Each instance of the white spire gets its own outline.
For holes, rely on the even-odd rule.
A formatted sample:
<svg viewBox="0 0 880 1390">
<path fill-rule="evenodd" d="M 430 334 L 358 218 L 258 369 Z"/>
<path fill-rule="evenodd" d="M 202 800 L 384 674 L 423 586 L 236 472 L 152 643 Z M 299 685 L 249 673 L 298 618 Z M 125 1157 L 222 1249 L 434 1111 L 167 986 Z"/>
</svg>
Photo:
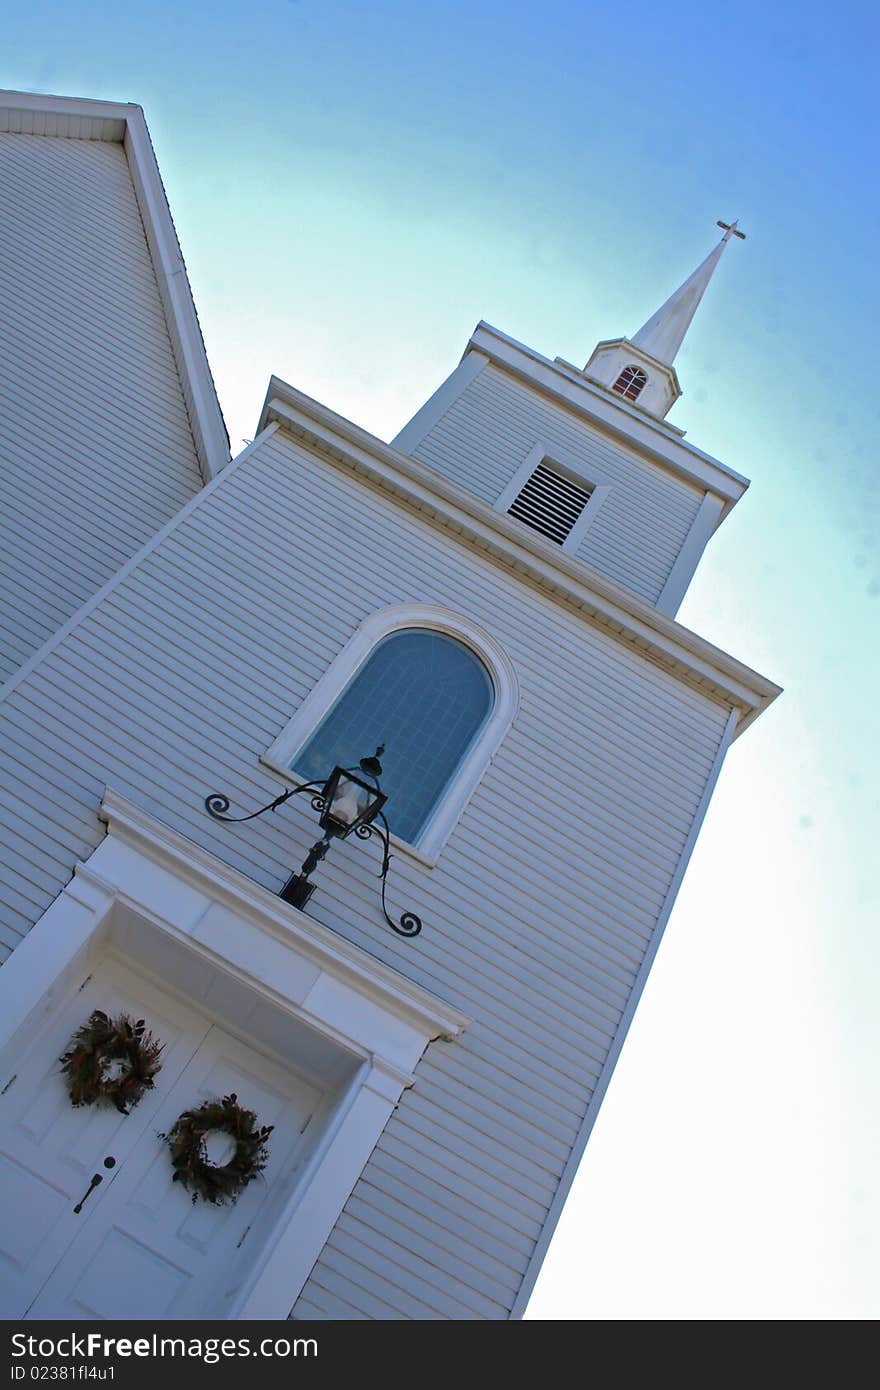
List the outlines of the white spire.
<svg viewBox="0 0 880 1390">
<path fill-rule="evenodd" d="M 718 244 L 693 273 L 631 339 L 632 343 L 658 361 L 671 366 L 679 349 L 726 244 L 733 235 L 744 240 L 745 234 L 737 230 L 737 223 L 725 224 L 720 221 L 716 224 L 724 229 L 724 235 Z"/>
</svg>

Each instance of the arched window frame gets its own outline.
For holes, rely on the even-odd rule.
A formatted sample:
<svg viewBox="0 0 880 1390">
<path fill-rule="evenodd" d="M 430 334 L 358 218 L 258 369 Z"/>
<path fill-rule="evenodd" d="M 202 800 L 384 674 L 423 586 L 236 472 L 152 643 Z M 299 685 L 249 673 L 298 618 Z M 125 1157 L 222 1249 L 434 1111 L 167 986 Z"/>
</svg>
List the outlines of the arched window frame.
<svg viewBox="0 0 880 1390">
<path fill-rule="evenodd" d="M 648 375 L 637 363 L 628 363 L 621 371 L 613 384 L 612 389 L 623 398 L 634 403 L 648 383 Z M 624 379 L 629 374 L 628 379 L 624 384 Z"/>
<path fill-rule="evenodd" d="M 494 702 L 490 713 L 431 814 L 416 842 L 401 841 L 391 830 L 393 843 L 427 865 L 433 865 L 493 758 L 519 707 L 519 692 L 515 669 L 503 647 L 488 633 L 470 619 L 441 607 L 427 604 L 392 605 L 367 617 L 342 649 L 261 760 L 296 786 L 303 781 L 290 766 L 294 759 L 380 641 L 398 631 L 413 628 L 439 631 L 465 644 L 482 660 L 489 672 L 494 689 Z"/>
</svg>

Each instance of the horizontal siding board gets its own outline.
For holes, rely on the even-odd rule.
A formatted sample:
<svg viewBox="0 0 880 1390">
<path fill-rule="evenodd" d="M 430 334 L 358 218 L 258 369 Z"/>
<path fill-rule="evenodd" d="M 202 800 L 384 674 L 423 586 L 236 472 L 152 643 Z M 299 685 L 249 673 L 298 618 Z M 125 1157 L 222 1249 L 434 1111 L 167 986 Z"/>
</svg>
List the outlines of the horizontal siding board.
<svg viewBox="0 0 880 1390">
<path fill-rule="evenodd" d="M 469 1056 L 463 1069 L 451 1073 L 437 1066 L 438 1049 L 433 1049 L 426 1054 L 419 1069 L 418 1090 L 427 1100 L 436 1102 L 438 1110 L 458 1109 L 466 1101 L 468 1117 L 475 1125 L 497 1135 L 503 1129 L 513 1128 L 521 1153 L 542 1157 L 550 1163 L 566 1161 L 577 1125 L 576 1110 L 570 1117 L 559 1107 L 545 1104 L 541 1109 L 519 1088 L 503 1089 L 491 1071 L 482 1085 Z"/>
<path fill-rule="evenodd" d="M 723 729 L 727 710 L 532 586 L 278 433 L 242 462 L 58 644 L 0 705 L 0 747 L 9 749 L 0 791 L 23 798 L 28 811 L 2 850 L 17 895 L 3 912 L 5 940 L 16 939 L 30 904 L 38 916 L 105 831 L 95 814 L 105 782 L 262 885 L 276 891 L 315 836 L 309 809 L 290 803 L 277 815 L 234 827 L 217 824 L 204 812 L 204 795 L 221 790 L 244 812 L 276 796 L 279 778 L 257 761 L 366 615 L 390 604 L 414 600 L 438 603 L 490 627 L 515 664 L 523 698 L 516 719 L 433 869 L 396 851 L 388 890 L 391 907 L 413 906 L 426 924 L 416 943 L 388 932 L 376 896 L 376 846 L 339 844 L 325 862 L 311 911 L 320 920 L 470 1015 L 474 1021 L 457 1043 L 432 1043 L 387 1126 L 297 1304 L 296 1317 L 506 1317 L 622 1016 Z M 550 777 L 563 804 L 578 805 L 562 882 L 554 808 L 536 801 L 527 819 L 510 813 Z M 321 575 L 328 537 L 343 538 L 364 583 L 335 596 L 331 613 Z M 57 766 L 59 793 L 49 817 L 39 820 L 41 776 Z M 382 562 L 364 565 L 363 542 Z M 528 865 L 530 893 L 522 892 L 523 865 Z"/>
<path fill-rule="evenodd" d="M 485 1183 L 493 1190 L 503 1193 L 508 1192 L 513 1200 L 532 1204 L 531 1210 L 539 1214 L 557 1185 L 546 1173 L 533 1168 L 531 1176 L 522 1171 L 529 1166 L 517 1157 L 516 1166 L 503 1145 L 496 1145 L 492 1151 L 485 1142 L 465 1145 L 459 1142 L 467 1126 L 459 1123 L 433 1106 L 419 1107 L 408 1094 L 399 1104 L 400 1119 L 406 1128 L 408 1141 L 416 1147 L 431 1149 L 440 1162 L 457 1172 L 459 1165 L 465 1168 L 474 1182 Z M 442 1140 L 437 1138 L 438 1130 L 442 1133 Z"/>
<path fill-rule="evenodd" d="M 493 1182 L 488 1175 L 472 1170 L 465 1159 L 433 1145 L 426 1145 L 420 1134 L 391 1122 L 378 1143 L 375 1152 L 384 1152 L 406 1164 L 416 1165 L 442 1189 L 455 1190 L 475 1208 L 492 1216 L 533 1240 L 538 1238 L 542 1219 L 535 1204 L 519 1199 L 513 1190 Z M 372 1159 L 364 1172 L 373 1174 Z"/>
<path fill-rule="evenodd" d="M 295 1322 L 321 1320 L 345 1321 L 350 1320 L 370 1320 L 369 1315 L 342 1299 L 327 1291 L 314 1279 L 310 1284 L 310 1295 L 307 1299 L 304 1295 L 299 1301 L 297 1316 L 291 1320 Z"/>
<path fill-rule="evenodd" d="M 478 1136 L 477 1142 L 488 1142 L 491 1151 L 497 1151 L 500 1144 L 509 1161 L 522 1161 L 550 1174 L 553 1181 L 557 1180 L 567 1160 L 570 1146 L 549 1140 L 540 1122 L 524 1106 L 523 1115 L 528 1123 L 518 1124 L 511 1112 L 493 1104 L 484 1096 L 475 1091 L 469 1099 L 471 1108 L 467 1118 L 468 1137 Z M 409 1103 L 436 1118 L 442 1112 L 449 1114 L 453 1127 L 464 1123 L 459 1119 L 461 1098 L 460 1088 L 452 1089 L 431 1078 L 426 1068 L 421 1068 L 416 1084 L 409 1092 Z M 515 1145 L 516 1157 L 511 1158 Z"/>
<path fill-rule="evenodd" d="M 366 1281 L 367 1285 L 357 1283 L 358 1269 L 356 1262 L 348 1262 L 331 1251 L 329 1258 L 322 1267 L 319 1278 L 313 1275 L 307 1287 L 311 1289 L 313 1282 L 320 1288 L 325 1299 L 334 1300 L 334 1318 L 342 1318 L 346 1316 L 341 1310 L 348 1306 L 355 1306 L 363 1309 L 366 1317 L 373 1320 L 401 1320 L 409 1316 L 416 1320 L 438 1320 L 426 1310 L 409 1314 L 400 1310 L 394 1303 L 382 1300 L 368 1287 L 370 1280 Z M 339 1266 L 349 1271 L 349 1277 L 339 1271 Z M 299 1304 L 297 1304 L 297 1316 L 299 1316 Z"/>
<path fill-rule="evenodd" d="M 13 397 L 39 405 L 49 434 L 56 432 L 62 444 L 66 443 L 65 428 L 72 412 L 87 414 L 93 421 L 95 448 L 109 457 L 116 432 L 131 434 L 128 446 L 136 448 L 144 458 L 155 458 L 154 450 L 161 445 L 171 454 L 187 456 L 189 450 L 185 422 L 171 427 L 164 417 L 171 414 L 175 400 L 174 381 L 151 385 L 146 369 L 135 378 L 120 358 L 103 355 L 94 362 L 72 352 L 69 360 L 58 362 L 56 336 L 32 337 L 9 315 L 6 323 L 14 335 L 18 351 L 43 364 L 39 379 L 27 370 L 27 356 L 8 362 L 4 373 L 14 390 Z M 93 330 L 97 311 L 67 325 L 71 333 L 84 334 Z M 153 414 L 145 417 L 141 406 L 144 399 L 149 401 Z M 54 346 L 56 356 L 47 362 L 45 353 Z M 92 378 L 74 375 L 90 370 L 94 373 Z"/>
<path fill-rule="evenodd" d="M 7 679 L 200 488 L 201 482 L 189 420 L 127 160 L 121 144 L 5 133 L 0 134 L 0 204 L 3 210 L 4 252 L 0 273 L 0 487 L 0 552 L 7 566 L 0 586 L 0 634 L 12 634 L 0 650 L 0 678 Z"/>
<path fill-rule="evenodd" d="M 515 1228 L 505 1219 L 495 1217 L 482 1206 L 472 1202 L 458 1189 L 438 1183 L 434 1176 L 423 1172 L 421 1165 L 415 1165 L 379 1147 L 371 1157 L 369 1171 L 361 1180 L 362 1185 L 373 1187 L 392 1203 L 397 1192 L 403 1189 L 406 1203 L 410 1201 L 409 1193 L 414 1192 L 421 1205 L 417 1209 L 431 1212 L 451 1232 L 464 1227 L 468 1239 L 473 1240 L 478 1235 L 483 1249 L 496 1252 L 499 1260 L 512 1268 L 525 1270 L 533 1245 L 530 1235 Z"/>
<path fill-rule="evenodd" d="M 82 852 L 89 852 L 92 827 L 88 816 L 81 806 L 61 794 L 54 786 L 48 787 L 44 777 L 42 786 L 29 785 L 18 773 L 18 767 L 13 768 L 0 768 L 0 801 L 10 813 L 17 816 L 24 827 L 28 827 L 27 841 L 32 844 L 34 835 L 54 839 L 56 843 L 68 845 L 71 836 L 78 836 Z"/>
<path fill-rule="evenodd" d="M 400 1266 L 378 1256 L 367 1246 L 345 1234 L 334 1233 L 322 1256 L 324 1266 L 344 1271 L 352 1281 L 359 1280 L 362 1289 L 383 1295 L 396 1309 L 398 1315 L 414 1320 L 438 1320 L 446 1317 L 427 1296 L 424 1300 L 418 1296 L 423 1290 L 411 1286 L 407 1272 Z M 431 1289 L 424 1291 L 430 1297 Z"/>
<path fill-rule="evenodd" d="M 440 1261 L 430 1261 L 418 1255 L 409 1244 L 397 1242 L 389 1243 L 387 1236 L 377 1231 L 374 1226 L 354 1217 L 346 1210 L 339 1219 L 331 1241 L 341 1251 L 349 1251 L 381 1280 L 396 1280 L 409 1275 L 409 1287 L 419 1291 L 423 1300 L 447 1319 L 464 1319 L 473 1318 L 496 1319 L 505 1317 L 509 1300 L 499 1302 L 490 1298 L 474 1279 L 466 1277 L 469 1272 L 462 1268 L 462 1278 L 451 1276 Z"/>
<path fill-rule="evenodd" d="M 8 957 L 20 942 L 26 932 L 26 923 L 28 919 L 28 915 L 19 912 L 13 901 L 7 902 L 4 888 L 0 884 L 0 962 Z"/>
<path fill-rule="evenodd" d="M 485 1161 L 499 1164 L 510 1176 L 511 1181 L 522 1181 L 524 1189 L 531 1189 L 538 1193 L 538 1200 L 543 1200 L 543 1189 L 554 1191 L 564 1166 L 564 1162 L 551 1165 L 543 1155 L 539 1161 L 534 1155 L 517 1149 L 521 1136 L 509 1123 L 500 1128 L 496 1135 L 489 1135 L 478 1125 L 461 1119 L 457 1112 L 457 1107 L 442 1104 L 421 1095 L 417 1090 L 410 1090 L 406 1099 L 408 1121 L 430 1137 L 439 1120 L 443 1124 L 444 1132 L 458 1141 L 462 1151 L 479 1151 Z"/>
<path fill-rule="evenodd" d="M 525 1267 L 524 1258 L 511 1263 L 510 1251 L 481 1235 L 475 1237 L 474 1228 L 453 1220 L 447 1212 L 441 1221 L 429 1219 L 419 1207 L 416 1193 L 398 1185 L 393 1195 L 365 1181 L 345 1206 L 349 1214 L 380 1233 L 392 1222 L 397 1222 L 408 1234 L 408 1242 L 414 1251 L 429 1259 L 433 1253 L 449 1274 L 456 1275 L 462 1261 L 467 1267 L 460 1277 L 466 1285 L 472 1280 L 487 1280 L 490 1296 L 503 1302 L 504 1293 L 517 1293 Z"/>
<path fill-rule="evenodd" d="M 494 1059 L 487 1062 L 472 1048 L 465 1053 L 463 1042 L 458 1050 L 437 1047 L 430 1049 L 421 1066 L 438 1068 L 456 1085 L 482 1091 L 510 1111 L 512 1118 L 522 1114 L 528 1122 L 531 1117 L 536 1125 L 543 1124 L 562 1141 L 573 1141 L 580 1118 L 580 1093 L 572 1098 L 569 1092 L 560 1088 L 529 1088 L 513 1082 L 495 1063 Z"/>
<path fill-rule="evenodd" d="M 3 557 L 4 570 L 13 576 L 25 558 L 41 560 L 40 552 L 48 548 L 64 521 L 63 509 L 46 509 L 41 515 L 39 524 L 34 524 L 33 514 L 20 508 L 20 496 L 13 497 L 4 489 L 0 489 L 5 495 L 0 496 L 0 506 L 16 523 L 16 535 L 10 538 Z M 79 524 L 77 517 L 68 517 L 67 521 L 77 541 L 83 548 L 70 559 L 69 574 L 74 583 L 85 583 L 95 590 L 100 587 L 102 568 L 85 546 L 93 547 L 97 543 L 101 551 L 120 568 L 127 558 L 114 539 L 115 534 L 91 534 Z M 47 591 L 47 605 L 57 604 L 63 593 L 66 578 L 44 563 L 41 567 L 40 583 Z"/>
</svg>

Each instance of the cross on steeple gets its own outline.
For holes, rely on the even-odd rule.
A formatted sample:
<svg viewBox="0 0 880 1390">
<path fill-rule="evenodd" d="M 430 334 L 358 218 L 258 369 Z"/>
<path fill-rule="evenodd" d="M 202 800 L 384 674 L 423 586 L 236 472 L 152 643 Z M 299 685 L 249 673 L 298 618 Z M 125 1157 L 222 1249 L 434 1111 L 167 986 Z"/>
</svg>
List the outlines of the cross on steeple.
<svg viewBox="0 0 880 1390">
<path fill-rule="evenodd" d="M 738 229 L 736 220 L 731 225 L 718 220 L 717 225 L 723 229 L 724 235 L 698 268 L 631 339 L 632 343 L 661 363 L 671 365 L 688 329 L 705 290 L 727 243 L 732 236 L 745 240 L 745 234 Z"/>
<path fill-rule="evenodd" d="M 733 235 L 741 239 L 745 239 L 746 234 L 738 230 L 738 219 L 731 224 L 727 224 L 719 220 L 715 224 L 724 230 L 726 234 L 722 240 L 725 242 L 729 240 L 730 236 Z"/>
</svg>

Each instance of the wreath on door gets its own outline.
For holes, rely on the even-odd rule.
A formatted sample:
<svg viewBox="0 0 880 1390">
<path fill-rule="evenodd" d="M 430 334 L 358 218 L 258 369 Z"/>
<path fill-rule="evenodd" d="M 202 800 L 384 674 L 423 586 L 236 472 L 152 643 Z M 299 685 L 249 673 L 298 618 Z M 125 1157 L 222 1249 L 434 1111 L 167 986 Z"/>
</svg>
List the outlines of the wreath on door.
<svg viewBox="0 0 880 1390">
<path fill-rule="evenodd" d="M 193 1204 L 200 1199 L 215 1204 L 234 1203 L 247 1184 L 255 1180 L 266 1165 L 269 1156 L 266 1142 L 274 1126 L 259 1126 L 256 1114 L 238 1104 L 236 1093 L 206 1102 L 199 1107 L 183 1112 L 168 1133 L 159 1135 L 170 1147 L 174 1182 L 180 1182 L 192 1195 Z M 229 1136 L 234 1147 L 232 1155 L 225 1164 L 211 1163 L 205 1138 L 215 1131 Z"/>
<path fill-rule="evenodd" d="M 127 1013 L 113 1018 L 96 1009 L 70 1040 L 68 1049 L 60 1059 L 62 1070 L 67 1076 L 69 1096 L 73 1106 L 111 1104 L 124 1116 L 153 1087 L 156 1074 L 161 1070 L 160 1056 L 163 1046 L 147 1029 L 144 1019 L 133 1020 Z"/>
</svg>

